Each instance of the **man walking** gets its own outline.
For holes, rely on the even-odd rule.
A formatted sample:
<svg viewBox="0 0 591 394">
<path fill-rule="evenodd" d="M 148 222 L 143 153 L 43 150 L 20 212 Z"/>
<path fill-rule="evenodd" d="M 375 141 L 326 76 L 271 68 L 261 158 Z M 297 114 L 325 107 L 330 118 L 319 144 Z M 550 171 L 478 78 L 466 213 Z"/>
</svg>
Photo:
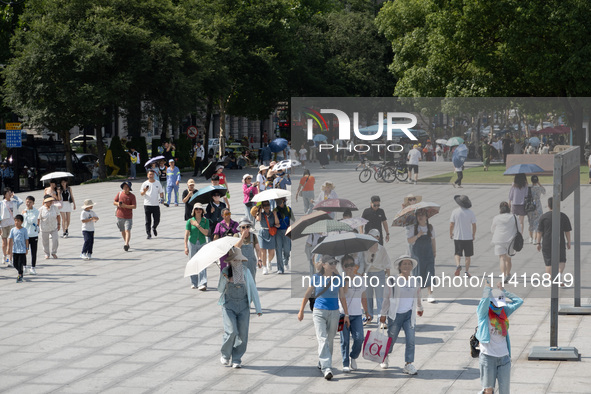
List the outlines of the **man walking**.
<svg viewBox="0 0 591 394">
<path fill-rule="evenodd" d="M 419 145 L 414 145 L 413 148 L 409 152 L 407 156 L 408 178 L 408 183 L 413 183 L 412 178 L 412 174 L 414 171 L 414 183 L 416 184 L 418 180 L 419 165 L 419 161 L 421 160 L 422 155 L 419 149 Z"/>
<path fill-rule="evenodd" d="M 195 163 L 193 176 L 199 176 L 201 171 L 202 171 L 204 162 L 205 154 L 201 141 L 197 141 L 195 148 Z"/>
<path fill-rule="evenodd" d="M 115 198 L 113 205 L 117 207 L 116 213 L 117 221 L 117 225 L 124 241 L 124 250 L 128 252 L 131 234 L 133 211 L 137 207 L 135 195 L 131 193 L 132 189 L 131 188 L 132 185 L 130 181 L 124 181 L 120 186 L 123 192 L 119 192 Z"/>
<path fill-rule="evenodd" d="M 174 191 L 174 196 L 175 206 L 178 206 L 178 201 L 179 195 L 178 193 L 181 176 L 180 169 L 175 166 L 175 160 L 170 158 L 169 162 L 169 166 L 166 171 L 167 181 L 167 203 L 165 204 L 167 207 L 170 205 L 172 192 Z"/>
<path fill-rule="evenodd" d="M 462 254 L 465 258 L 465 275 L 471 277 L 469 270 L 471 259 L 473 255 L 473 240 L 475 239 L 476 227 L 476 219 L 475 215 L 471 209 L 472 203 L 466 195 L 457 195 L 453 197 L 459 207 L 452 211 L 450 221 L 450 238 L 454 240 L 455 251 L 454 255 L 456 264 L 455 276 L 459 276 L 461 271 L 461 260 Z"/>
<path fill-rule="evenodd" d="M 148 180 L 142 184 L 140 193 L 144 198 L 145 226 L 147 235 L 147 239 L 151 239 L 151 233 L 153 229 L 154 236 L 157 236 L 157 227 L 160 221 L 160 212 L 159 203 L 164 197 L 164 191 L 162 185 L 155 178 L 155 170 L 149 168 L 147 174 Z M 153 225 L 152 222 L 152 217 L 153 219 Z"/>
<path fill-rule="evenodd" d="M 361 217 L 369 221 L 365 225 L 364 231 L 366 235 L 373 229 L 379 230 L 379 243 L 383 246 L 384 240 L 382 229 L 383 228 L 386 233 L 386 242 L 389 242 L 389 232 L 386 215 L 384 210 L 380 208 L 380 196 L 371 196 L 371 206 L 365 209 Z"/>
<path fill-rule="evenodd" d="M 553 197 L 548 198 L 548 205 L 549 211 L 540 216 L 537 233 L 537 250 L 542 252 L 544 260 L 546 273 L 551 274 L 552 238 L 552 217 Z M 561 212 L 560 215 L 560 228 L 559 235 L 560 239 L 559 254 L 559 272 L 561 279 L 563 274 L 566 262 L 566 248 L 570 249 L 571 238 L 570 233 L 573 230 L 569 218 L 565 213 Z M 561 287 L 565 286 L 564 282 L 561 281 Z"/>
</svg>

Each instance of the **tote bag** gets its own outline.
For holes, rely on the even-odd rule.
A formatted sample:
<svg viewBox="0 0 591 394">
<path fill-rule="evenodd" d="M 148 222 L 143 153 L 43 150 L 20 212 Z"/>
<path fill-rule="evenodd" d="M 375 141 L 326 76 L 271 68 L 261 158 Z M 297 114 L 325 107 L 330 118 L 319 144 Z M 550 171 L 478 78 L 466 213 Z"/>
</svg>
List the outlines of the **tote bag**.
<svg viewBox="0 0 591 394">
<path fill-rule="evenodd" d="M 379 331 L 373 331 L 369 330 L 366 334 L 363 346 L 363 352 L 362 354 L 364 359 L 378 363 L 383 363 L 388 354 L 389 350 L 392 343 L 392 338 L 388 337 L 389 336 L 383 334 L 384 330 L 383 329 Z"/>
</svg>

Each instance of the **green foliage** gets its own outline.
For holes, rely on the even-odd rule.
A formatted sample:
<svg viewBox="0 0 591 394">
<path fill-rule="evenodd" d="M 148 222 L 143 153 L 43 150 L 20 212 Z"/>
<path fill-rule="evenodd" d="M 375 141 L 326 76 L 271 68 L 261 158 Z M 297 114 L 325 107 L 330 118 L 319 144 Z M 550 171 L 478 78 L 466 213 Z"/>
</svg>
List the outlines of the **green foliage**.
<svg viewBox="0 0 591 394">
<path fill-rule="evenodd" d="M 177 166 L 181 168 L 187 167 L 191 167 L 192 163 L 190 153 L 194 140 L 189 138 L 183 133 L 181 133 L 179 139 L 175 143 L 176 148 L 175 155 L 177 159 Z"/>
<path fill-rule="evenodd" d="M 150 157 L 155 157 L 159 155 L 158 152 L 158 147 L 161 146 L 161 140 L 158 138 L 152 138 L 151 148 L 152 150 L 152 156 Z"/>
<path fill-rule="evenodd" d="M 111 141 L 109 148 L 112 152 L 114 164 L 120 168 L 119 174 L 125 175 L 129 166 L 129 155 L 125 152 L 126 148 L 122 144 L 119 136 L 114 136 Z"/>
</svg>

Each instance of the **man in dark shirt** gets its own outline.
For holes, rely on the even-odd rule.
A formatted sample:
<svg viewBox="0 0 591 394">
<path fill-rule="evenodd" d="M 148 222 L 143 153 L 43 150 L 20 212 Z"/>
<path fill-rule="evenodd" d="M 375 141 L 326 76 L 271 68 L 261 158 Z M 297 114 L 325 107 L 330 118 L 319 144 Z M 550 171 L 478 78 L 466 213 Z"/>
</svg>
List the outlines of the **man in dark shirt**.
<svg viewBox="0 0 591 394">
<path fill-rule="evenodd" d="M 182 201 L 185 205 L 185 209 L 184 218 L 185 221 L 191 218 L 193 213 L 193 209 L 194 205 L 197 201 L 196 199 L 191 200 L 194 194 L 196 194 L 198 190 L 195 186 L 195 182 L 192 178 L 187 181 L 187 189 L 183 192 L 182 197 Z"/>
<path fill-rule="evenodd" d="M 512 148 L 512 139 L 510 134 L 506 134 L 502 140 L 503 160 L 505 165 L 507 160 L 507 155 L 512 151 L 511 146 Z"/>
<path fill-rule="evenodd" d="M 210 220 L 210 228 L 215 230 L 215 227 L 219 222 L 223 220 L 222 214 L 222 210 L 226 208 L 226 204 L 220 201 L 221 197 L 219 192 L 213 192 L 212 195 L 212 201 L 207 205 L 206 210 L 205 217 Z"/>
<path fill-rule="evenodd" d="M 542 251 L 547 273 L 551 274 L 552 236 L 552 215 L 553 197 L 548 198 L 548 205 L 549 211 L 543 214 L 540 218 L 537 233 L 537 249 Z M 570 232 L 572 229 L 570 221 L 566 214 L 561 212 L 560 217 L 560 240 L 559 263 L 559 271 L 561 278 L 565 267 L 566 259 L 566 248 L 570 249 Z M 564 282 L 560 285 L 564 287 Z"/>
<path fill-rule="evenodd" d="M 361 217 L 369 221 L 365 225 L 364 231 L 366 235 L 372 229 L 377 229 L 380 233 L 380 238 L 379 243 L 383 245 L 383 241 L 384 239 L 382 231 L 382 226 L 386 233 L 386 242 L 389 242 L 389 232 L 388 228 L 387 219 L 384 210 L 380 208 L 380 196 L 371 196 L 371 204 L 370 208 L 366 208 Z"/>
</svg>

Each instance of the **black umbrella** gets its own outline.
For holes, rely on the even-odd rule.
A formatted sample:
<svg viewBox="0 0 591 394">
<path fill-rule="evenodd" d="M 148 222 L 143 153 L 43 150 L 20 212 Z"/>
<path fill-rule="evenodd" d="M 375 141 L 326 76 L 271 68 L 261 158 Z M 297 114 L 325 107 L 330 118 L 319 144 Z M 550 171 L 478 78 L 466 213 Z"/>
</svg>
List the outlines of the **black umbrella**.
<svg viewBox="0 0 591 394">
<path fill-rule="evenodd" d="M 190 202 L 195 201 L 204 204 L 206 204 L 210 202 L 212 198 L 212 194 L 217 193 L 221 196 L 226 195 L 227 189 L 223 186 L 215 186 L 212 185 L 199 189 L 197 193 L 193 195 L 189 201 Z"/>
<path fill-rule="evenodd" d="M 312 250 L 313 253 L 318 254 L 325 254 L 333 256 L 341 256 L 347 254 L 367 251 L 372 246 L 378 242 L 373 236 L 362 234 L 353 233 L 349 232 L 350 233 L 342 233 L 328 236 Z"/>
<path fill-rule="evenodd" d="M 213 161 L 211 162 L 209 162 L 209 163 L 202 172 L 201 175 L 205 177 L 205 179 L 209 179 L 214 175 L 216 171 L 216 167 L 219 165 L 223 165 L 223 162 L 219 162 Z"/>
</svg>

